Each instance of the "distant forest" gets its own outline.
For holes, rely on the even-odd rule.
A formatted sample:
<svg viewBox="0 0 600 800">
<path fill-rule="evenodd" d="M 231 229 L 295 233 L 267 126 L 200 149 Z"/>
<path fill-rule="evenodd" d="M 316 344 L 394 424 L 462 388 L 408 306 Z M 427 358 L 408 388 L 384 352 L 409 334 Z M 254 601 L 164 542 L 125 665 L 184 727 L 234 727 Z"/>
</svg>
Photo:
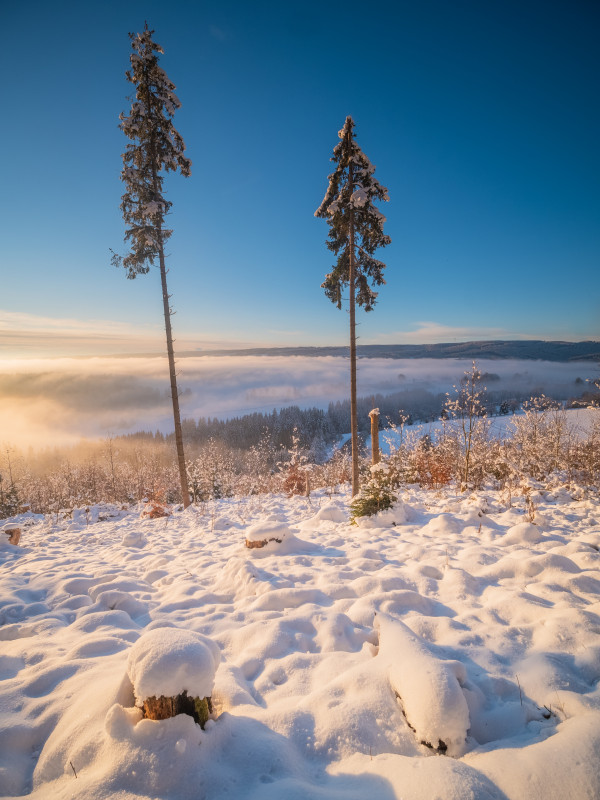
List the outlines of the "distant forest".
<svg viewBox="0 0 600 800">
<path fill-rule="evenodd" d="M 202 445 L 212 439 L 234 449 L 247 450 L 258 445 L 262 437 L 267 433 L 273 445 L 287 449 L 292 445 L 292 437 L 295 431 L 303 446 L 309 449 L 316 462 L 324 459 L 332 444 L 350 433 L 350 401 L 330 402 L 326 410 L 314 407 L 306 409 L 292 406 L 266 413 L 257 412 L 224 420 L 214 418 L 186 419 L 182 421 L 184 440 L 189 444 Z M 400 424 L 402 413 L 408 425 L 432 421 L 440 418 L 447 394 L 414 389 L 386 395 L 376 394 L 358 399 L 358 415 L 360 432 L 366 436 L 370 430 L 369 410 L 379 407 L 382 428 L 389 423 Z M 483 399 L 487 416 L 513 414 L 530 395 L 504 391 L 495 391 L 488 388 Z M 554 394 L 553 399 L 565 403 L 567 407 L 582 407 L 597 403 L 600 396 L 597 391 L 588 391 L 588 385 L 578 378 L 573 387 L 578 394 L 558 396 Z M 172 441 L 174 434 L 138 432 L 117 438 L 128 440 Z M 488 386 L 499 380 L 499 376 L 487 372 L 482 378 Z"/>
<path fill-rule="evenodd" d="M 400 344 L 378 345 L 359 345 L 357 349 L 359 358 L 415 359 L 420 358 L 447 359 L 451 358 L 475 360 L 484 359 L 510 359 L 541 360 L 555 362 L 566 362 L 583 360 L 600 361 L 600 341 L 569 342 L 536 340 L 494 340 L 492 341 L 479 341 L 410 345 Z M 348 356 L 348 347 L 281 347 L 279 348 L 254 348 L 234 350 L 201 350 L 178 353 L 179 357 L 186 357 L 202 355 L 225 356 L 252 356 L 256 355 L 287 356 Z"/>
</svg>

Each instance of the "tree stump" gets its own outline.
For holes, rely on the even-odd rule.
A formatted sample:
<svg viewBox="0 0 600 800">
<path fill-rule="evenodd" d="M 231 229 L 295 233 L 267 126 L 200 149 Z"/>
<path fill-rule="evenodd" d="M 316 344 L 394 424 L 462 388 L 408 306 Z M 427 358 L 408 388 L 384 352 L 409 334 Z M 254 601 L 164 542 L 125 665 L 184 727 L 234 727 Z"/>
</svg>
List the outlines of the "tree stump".
<svg viewBox="0 0 600 800">
<path fill-rule="evenodd" d="M 155 502 L 151 502 L 146 505 L 144 510 L 141 515 L 143 518 L 147 518 L 152 519 L 161 518 L 170 516 L 170 513 L 164 505 Z"/>
<path fill-rule="evenodd" d="M 265 547 L 269 542 L 275 542 L 281 544 L 283 540 L 278 538 L 272 537 L 272 538 L 261 540 L 251 541 L 247 539 L 245 540 L 246 547 L 252 549 Z"/>
<path fill-rule="evenodd" d="M 148 719 L 157 720 L 164 720 L 180 714 L 186 714 L 194 718 L 195 722 L 203 729 L 212 711 L 211 697 L 200 698 L 188 696 L 187 691 L 173 697 L 155 696 L 147 698 L 142 705 L 143 716 Z"/>
<path fill-rule="evenodd" d="M 3 533 L 7 535 L 8 539 L 8 543 L 14 545 L 18 545 L 20 540 L 21 534 L 21 528 L 14 526 L 8 526 L 3 529 Z"/>
<path fill-rule="evenodd" d="M 245 546 L 250 549 L 263 548 L 272 542 L 279 545 L 292 534 L 286 524 L 278 521 L 263 521 L 250 526 L 246 531 Z"/>
</svg>

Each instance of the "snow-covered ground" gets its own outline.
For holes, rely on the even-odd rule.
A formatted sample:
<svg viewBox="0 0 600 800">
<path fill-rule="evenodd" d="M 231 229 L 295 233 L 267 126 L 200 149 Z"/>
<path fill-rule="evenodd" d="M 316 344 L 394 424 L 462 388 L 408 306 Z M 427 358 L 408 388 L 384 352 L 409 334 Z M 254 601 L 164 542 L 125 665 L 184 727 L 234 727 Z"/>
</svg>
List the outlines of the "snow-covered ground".
<svg viewBox="0 0 600 800">
<path fill-rule="evenodd" d="M 347 497 L 284 498 L 273 496 L 226 500 L 161 519 L 142 519 L 138 512 L 98 508 L 57 523 L 54 517 L 23 517 L 20 547 L 0 543 L 0 795 L 51 798 L 313 800 L 597 800 L 600 796 L 600 499 L 562 487 L 535 497 L 535 523 L 528 522 L 522 497 L 509 508 L 495 491 L 466 495 L 408 489 L 396 509 L 359 526 L 348 525 Z M 198 686 L 213 685 L 193 673 L 206 661 L 216 668 L 212 697 L 215 716 L 203 730 L 184 714 L 164 721 L 142 720 L 134 701 L 131 679 L 142 685 L 145 658 L 152 662 L 150 690 L 173 690 L 175 672 Z M 156 630 L 167 626 L 197 632 L 200 637 L 171 636 L 190 667 L 164 648 L 165 670 L 156 667 Z M 279 538 L 262 549 L 245 548 L 246 529 L 251 540 Z"/>
</svg>

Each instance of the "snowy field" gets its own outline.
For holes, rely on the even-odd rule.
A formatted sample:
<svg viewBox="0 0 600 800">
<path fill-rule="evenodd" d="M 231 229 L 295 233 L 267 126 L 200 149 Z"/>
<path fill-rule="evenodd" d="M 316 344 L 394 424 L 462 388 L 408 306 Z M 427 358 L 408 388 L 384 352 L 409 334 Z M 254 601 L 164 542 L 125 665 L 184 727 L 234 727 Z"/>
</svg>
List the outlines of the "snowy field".
<svg viewBox="0 0 600 800">
<path fill-rule="evenodd" d="M 288 498 L 269 496 L 222 501 L 155 520 L 142 519 L 139 512 L 97 507 L 57 523 L 55 517 L 23 516 L 20 546 L 0 543 L 0 795 L 57 798 L 298 800 L 597 800 L 600 796 L 600 499 L 563 487 L 535 496 L 535 524 L 527 520 L 522 496 L 509 508 L 495 491 L 462 496 L 408 489 L 395 509 L 361 527 L 347 524 L 347 497 Z M 203 730 L 184 714 L 165 721 L 141 720 L 126 668 L 133 643 L 164 626 L 199 632 L 217 644 L 221 654 L 212 694 L 214 717 Z M 243 543 L 276 529 L 284 542 L 248 550 Z M 152 680 L 172 687 L 170 670 Z"/>
</svg>

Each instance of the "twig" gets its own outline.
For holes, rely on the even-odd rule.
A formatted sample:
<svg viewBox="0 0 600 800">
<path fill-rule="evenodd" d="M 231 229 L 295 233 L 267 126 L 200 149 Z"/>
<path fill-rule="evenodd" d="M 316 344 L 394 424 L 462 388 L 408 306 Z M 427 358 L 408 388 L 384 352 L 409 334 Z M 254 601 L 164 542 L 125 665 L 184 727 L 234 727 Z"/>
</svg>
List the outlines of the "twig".
<svg viewBox="0 0 600 800">
<path fill-rule="evenodd" d="M 69 761 L 69 763 L 71 767 L 76 778 L 78 777 L 77 773 L 73 765 L 72 761 Z"/>
<path fill-rule="evenodd" d="M 521 707 L 523 704 L 522 691 L 520 683 L 518 674 L 516 674 L 516 678 L 519 689 L 520 703 Z"/>
</svg>

